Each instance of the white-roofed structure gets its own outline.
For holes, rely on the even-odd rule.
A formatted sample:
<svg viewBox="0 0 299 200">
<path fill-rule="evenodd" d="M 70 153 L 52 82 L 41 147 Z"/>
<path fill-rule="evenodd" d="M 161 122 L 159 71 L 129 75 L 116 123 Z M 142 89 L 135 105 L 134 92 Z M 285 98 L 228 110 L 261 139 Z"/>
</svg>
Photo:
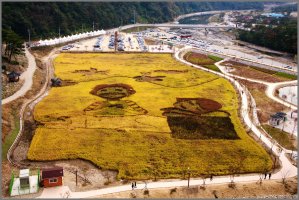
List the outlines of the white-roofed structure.
<svg viewBox="0 0 299 200">
<path fill-rule="evenodd" d="M 30 173 L 29 169 L 21 169 L 19 173 L 19 177 L 14 177 L 14 174 L 12 174 L 11 181 L 9 187 L 9 192 L 10 196 L 15 196 L 20 195 L 33 193 L 37 193 L 39 188 L 39 169 L 37 175 L 30 175 Z"/>
<path fill-rule="evenodd" d="M 102 28 L 102 30 L 92 31 L 84 33 L 74 34 L 75 35 L 64 36 L 60 38 L 56 38 L 48 40 L 49 39 L 44 40 L 40 40 L 35 46 L 47 46 L 56 45 L 56 44 L 68 42 L 79 39 L 83 39 L 92 36 L 96 36 L 106 34 L 106 30 L 105 32 Z"/>
</svg>

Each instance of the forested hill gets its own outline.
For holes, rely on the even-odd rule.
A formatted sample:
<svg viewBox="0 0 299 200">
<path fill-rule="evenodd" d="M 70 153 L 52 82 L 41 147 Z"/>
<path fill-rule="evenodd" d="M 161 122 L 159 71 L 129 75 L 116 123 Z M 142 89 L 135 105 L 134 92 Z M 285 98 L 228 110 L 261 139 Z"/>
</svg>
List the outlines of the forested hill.
<svg viewBox="0 0 299 200">
<path fill-rule="evenodd" d="M 10 29 L 19 35 L 24 39 L 28 39 L 28 29 L 30 29 L 31 39 L 38 39 L 48 37 L 57 37 L 60 28 L 61 35 L 84 31 L 91 31 L 94 23 L 95 29 L 105 29 L 133 23 L 134 19 L 134 9 L 136 14 L 136 21 L 139 23 L 157 23 L 170 21 L 176 16 L 182 14 L 194 12 L 213 10 L 246 9 L 263 9 L 263 3 L 257 2 L 170 2 L 91 2 L 15 2 L 2 2 L 2 30 Z"/>
</svg>

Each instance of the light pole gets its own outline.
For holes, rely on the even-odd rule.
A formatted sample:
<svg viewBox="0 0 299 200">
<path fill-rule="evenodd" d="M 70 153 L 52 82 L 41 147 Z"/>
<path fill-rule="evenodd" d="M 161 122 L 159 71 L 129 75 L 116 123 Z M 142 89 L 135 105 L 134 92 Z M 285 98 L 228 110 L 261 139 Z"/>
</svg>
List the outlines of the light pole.
<svg viewBox="0 0 299 200">
<path fill-rule="evenodd" d="M 297 124 L 297 118 L 294 118 L 294 127 L 292 133 L 293 138 L 295 138 L 294 132 L 295 134 L 295 128 Z"/>
</svg>

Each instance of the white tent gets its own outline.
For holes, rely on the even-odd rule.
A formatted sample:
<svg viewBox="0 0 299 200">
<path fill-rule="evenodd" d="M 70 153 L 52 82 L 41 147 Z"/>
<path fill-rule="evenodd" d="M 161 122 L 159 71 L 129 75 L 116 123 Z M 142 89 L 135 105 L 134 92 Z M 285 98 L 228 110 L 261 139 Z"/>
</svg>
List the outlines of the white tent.
<svg viewBox="0 0 299 200">
<path fill-rule="evenodd" d="M 99 30 L 87 32 L 72 35 L 64 36 L 59 38 L 47 39 L 43 40 L 39 40 L 39 45 L 37 46 L 44 46 L 53 45 L 61 43 L 63 43 L 79 39 L 87 38 L 87 37 L 100 35 L 105 34 L 106 34 L 106 30 L 105 32 L 102 28 L 102 30 Z"/>
</svg>

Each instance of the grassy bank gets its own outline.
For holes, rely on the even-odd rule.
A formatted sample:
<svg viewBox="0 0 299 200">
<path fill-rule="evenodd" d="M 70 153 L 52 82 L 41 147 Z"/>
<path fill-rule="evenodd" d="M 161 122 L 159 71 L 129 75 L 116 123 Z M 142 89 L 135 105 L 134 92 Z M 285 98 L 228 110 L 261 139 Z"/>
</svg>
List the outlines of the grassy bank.
<svg viewBox="0 0 299 200">
<path fill-rule="evenodd" d="M 194 64 L 199 65 L 203 67 L 217 72 L 221 72 L 219 68 L 215 65 L 213 64 L 224 59 L 221 58 L 216 56 L 211 55 L 207 55 L 191 52 L 189 52 L 185 54 L 184 57 L 185 60 Z"/>
<path fill-rule="evenodd" d="M 10 134 L 5 137 L 5 141 L 2 144 L 2 159 L 6 160 L 7 158 L 7 153 L 9 149 L 13 143 L 17 136 L 20 129 L 20 120 L 16 115 L 15 113 L 14 115 L 14 128 L 11 132 Z"/>
<path fill-rule="evenodd" d="M 291 134 L 288 133 L 281 130 L 282 129 L 275 128 L 269 125 L 262 125 L 262 126 L 267 132 L 268 133 L 281 145 L 285 148 L 291 150 L 295 150 L 297 149 L 294 144 L 294 140 L 292 139 Z"/>
</svg>

